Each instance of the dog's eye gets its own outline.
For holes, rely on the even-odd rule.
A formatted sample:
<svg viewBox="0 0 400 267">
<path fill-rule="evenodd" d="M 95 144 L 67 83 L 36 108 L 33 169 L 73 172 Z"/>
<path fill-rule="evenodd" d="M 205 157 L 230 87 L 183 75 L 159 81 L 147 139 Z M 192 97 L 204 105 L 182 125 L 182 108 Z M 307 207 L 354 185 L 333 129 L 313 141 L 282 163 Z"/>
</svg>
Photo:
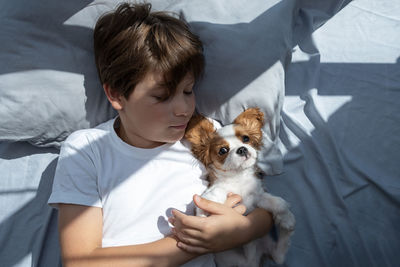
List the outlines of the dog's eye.
<svg viewBox="0 0 400 267">
<path fill-rule="evenodd" d="M 225 147 L 221 147 L 223 148 L 220 148 L 219 153 L 218 151 L 219 155 L 223 155 L 227 153 L 228 153 L 229 149 Z"/>
<path fill-rule="evenodd" d="M 243 136 L 242 137 L 242 141 L 245 143 L 249 142 L 250 140 L 249 136 L 245 135 Z"/>
</svg>

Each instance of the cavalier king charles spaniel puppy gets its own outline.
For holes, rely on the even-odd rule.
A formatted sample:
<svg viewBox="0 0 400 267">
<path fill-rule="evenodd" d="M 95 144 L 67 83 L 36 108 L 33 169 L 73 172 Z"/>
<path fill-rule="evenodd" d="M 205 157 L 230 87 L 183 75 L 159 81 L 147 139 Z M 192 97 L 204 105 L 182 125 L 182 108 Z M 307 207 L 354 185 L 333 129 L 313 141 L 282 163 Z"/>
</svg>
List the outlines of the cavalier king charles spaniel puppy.
<svg viewBox="0 0 400 267">
<path fill-rule="evenodd" d="M 262 146 L 262 128 L 264 124 L 264 114 L 257 108 L 249 108 L 240 114 L 233 123 L 216 129 L 211 121 L 201 115 L 197 114 L 192 117 L 185 134 L 186 140 L 190 143 L 192 152 L 197 159 L 203 163 L 208 173 L 209 185 L 201 197 L 220 203 L 224 203 L 229 192 L 239 194 L 242 198 L 242 202 L 246 207 L 246 212 L 250 212 L 255 208 L 262 208 L 272 213 L 278 235 L 277 241 L 269 235 L 253 241 L 240 248 L 218 253 L 214 256 L 218 266 L 259 266 L 263 255 L 269 255 L 277 263 L 283 263 L 290 241 L 290 237 L 294 230 L 295 220 L 293 215 L 289 210 L 288 205 L 285 200 L 264 191 L 257 164 L 257 155 Z M 201 216 L 208 216 L 203 210 L 197 208 L 196 215 Z"/>
</svg>

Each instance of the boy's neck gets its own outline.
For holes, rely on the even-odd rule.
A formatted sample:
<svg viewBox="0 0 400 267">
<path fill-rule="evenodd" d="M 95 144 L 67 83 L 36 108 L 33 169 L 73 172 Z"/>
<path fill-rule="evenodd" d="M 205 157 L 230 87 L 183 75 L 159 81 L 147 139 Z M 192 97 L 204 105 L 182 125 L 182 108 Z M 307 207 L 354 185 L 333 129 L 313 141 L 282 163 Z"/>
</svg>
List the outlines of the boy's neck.
<svg viewBox="0 0 400 267">
<path fill-rule="evenodd" d="M 114 124 L 114 129 L 117 135 L 121 140 L 130 145 L 139 148 L 149 149 L 153 148 L 158 147 L 165 144 L 165 142 L 159 142 L 147 140 L 142 137 L 127 131 L 122 122 L 120 117 L 117 117 L 116 121 Z"/>
</svg>

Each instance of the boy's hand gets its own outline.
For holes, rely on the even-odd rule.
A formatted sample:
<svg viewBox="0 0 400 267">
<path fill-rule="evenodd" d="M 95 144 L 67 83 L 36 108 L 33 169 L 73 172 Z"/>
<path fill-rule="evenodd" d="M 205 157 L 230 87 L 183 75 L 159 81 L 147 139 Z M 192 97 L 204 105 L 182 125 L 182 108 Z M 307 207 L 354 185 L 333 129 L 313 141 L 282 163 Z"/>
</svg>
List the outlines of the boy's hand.
<svg viewBox="0 0 400 267">
<path fill-rule="evenodd" d="M 248 230 L 250 226 L 250 222 L 247 217 L 243 215 L 246 209 L 244 205 L 239 204 L 241 200 L 240 195 L 228 194 L 227 200 L 222 204 L 207 200 L 196 195 L 193 197 L 195 205 L 211 214 L 207 217 L 190 216 L 173 209 L 173 217 L 169 220 L 174 227 L 172 230 L 173 234 L 179 239 L 177 245 L 188 252 L 201 254 L 226 250 L 241 245 L 248 240 Z"/>
</svg>

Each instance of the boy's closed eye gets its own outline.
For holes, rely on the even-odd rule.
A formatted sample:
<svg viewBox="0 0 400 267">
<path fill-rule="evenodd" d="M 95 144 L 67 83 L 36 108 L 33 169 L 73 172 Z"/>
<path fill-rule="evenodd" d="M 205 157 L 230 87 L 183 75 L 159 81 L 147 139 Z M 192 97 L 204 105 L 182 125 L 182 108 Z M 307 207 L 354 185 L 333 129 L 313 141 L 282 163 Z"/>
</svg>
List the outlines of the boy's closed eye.
<svg viewBox="0 0 400 267">
<path fill-rule="evenodd" d="M 159 86 L 158 86 L 153 90 L 151 91 L 150 96 L 156 100 L 159 101 L 166 101 L 169 97 L 169 95 L 166 88 Z"/>
<path fill-rule="evenodd" d="M 161 102 L 167 100 L 172 96 L 167 93 L 165 87 L 164 89 L 158 88 L 151 93 L 151 97 L 155 98 L 156 100 Z M 193 88 L 192 90 L 193 85 L 189 85 L 191 86 L 187 86 L 187 89 L 183 90 L 183 94 L 189 96 L 193 94 Z"/>
<path fill-rule="evenodd" d="M 161 101 L 166 101 L 169 97 L 169 96 L 165 94 L 161 94 L 159 95 L 152 95 L 153 99 L 154 98 L 158 101 L 163 102 Z"/>
<path fill-rule="evenodd" d="M 156 100 L 160 102 L 166 101 L 171 97 L 167 94 L 163 93 L 161 95 L 161 93 L 159 94 L 155 94 L 151 96 L 156 99 Z M 193 90 L 186 90 L 188 91 L 183 91 L 184 94 L 188 96 L 192 95 L 193 94 Z"/>
</svg>

